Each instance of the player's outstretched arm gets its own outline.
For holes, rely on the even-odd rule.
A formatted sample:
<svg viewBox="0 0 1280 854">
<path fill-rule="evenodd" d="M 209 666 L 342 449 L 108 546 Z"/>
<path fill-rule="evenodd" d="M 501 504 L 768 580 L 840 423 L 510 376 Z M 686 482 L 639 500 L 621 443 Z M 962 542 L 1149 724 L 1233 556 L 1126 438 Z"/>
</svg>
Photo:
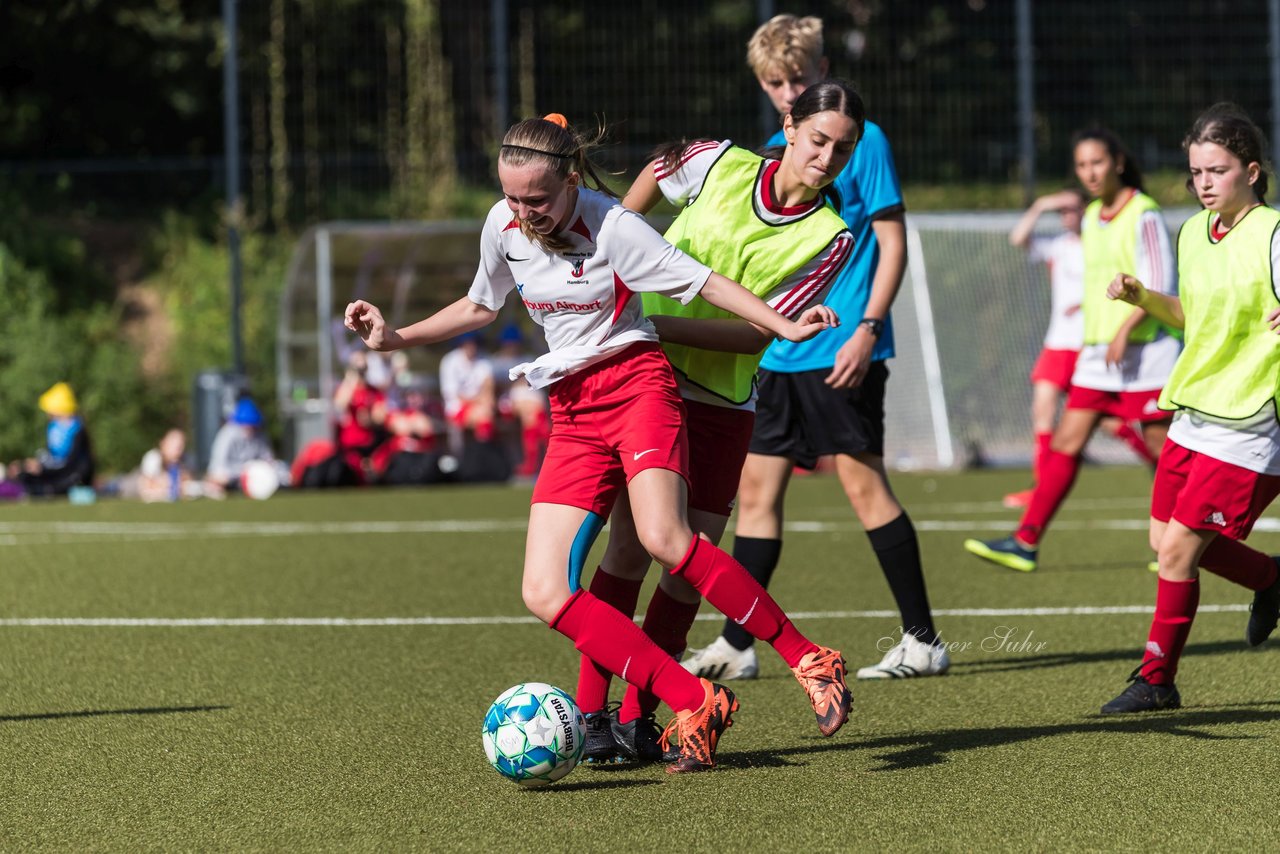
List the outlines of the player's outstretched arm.
<svg viewBox="0 0 1280 854">
<path fill-rule="evenodd" d="M 713 271 L 698 295 L 712 304 L 740 317 L 757 327 L 761 332 L 795 342 L 808 340 L 830 326 L 838 324 L 839 320 L 833 312 L 813 314 L 808 309 L 801 317 L 799 322 L 792 321 L 778 313 L 757 296 L 736 282 Z"/>
<path fill-rule="evenodd" d="M 1124 301 L 1144 311 L 1166 325 L 1179 329 L 1185 328 L 1185 319 L 1179 298 L 1149 290 L 1135 277 L 1125 273 L 1119 273 L 1108 286 L 1107 295 L 1109 299 Z"/>
<path fill-rule="evenodd" d="M 648 318 L 654 325 L 662 341 L 701 349 L 750 355 L 761 353 L 774 339 L 772 333 L 744 320 L 736 319 L 689 318 L 665 315 L 653 315 Z M 826 324 L 821 328 L 839 326 L 839 320 L 834 310 L 822 305 L 807 308 L 796 321 L 804 328 L 817 324 Z"/>
<path fill-rule="evenodd" d="M 1027 209 L 1011 231 L 1008 238 L 1010 244 L 1016 247 L 1024 248 L 1028 245 L 1036 223 L 1039 217 L 1044 213 L 1060 210 L 1069 205 L 1078 203 L 1078 197 L 1069 189 L 1037 197 Z"/>
<path fill-rule="evenodd" d="M 463 297 L 436 313 L 411 325 L 397 330 L 389 328 L 377 307 L 363 300 L 357 300 L 349 304 L 344 314 L 344 326 L 358 334 L 370 349 L 384 352 L 441 341 L 485 326 L 496 318 L 496 312 L 472 302 L 468 297 Z"/>
</svg>

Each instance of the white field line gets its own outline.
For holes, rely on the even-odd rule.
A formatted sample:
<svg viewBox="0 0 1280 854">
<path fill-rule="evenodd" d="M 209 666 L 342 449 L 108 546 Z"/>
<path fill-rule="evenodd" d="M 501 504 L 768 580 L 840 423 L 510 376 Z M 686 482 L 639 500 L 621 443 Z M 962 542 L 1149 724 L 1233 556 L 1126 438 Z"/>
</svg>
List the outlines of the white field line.
<svg viewBox="0 0 1280 854">
<path fill-rule="evenodd" d="M 0 523 L 0 547 L 99 542 L 138 542 L 164 540 L 205 540 L 210 539 L 375 534 L 437 534 L 523 532 L 528 527 L 525 520 L 482 520 L 447 519 L 443 520 L 382 522 L 370 521 L 333 522 L 329 521 L 302 522 L 136 523 L 59 522 L 51 523 Z M 1016 525 L 1011 519 L 944 519 L 914 518 L 915 528 L 925 532 L 1008 532 Z M 1057 520 L 1053 529 L 1070 531 L 1097 530 L 1144 531 L 1149 527 L 1147 518 L 1115 518 L 1102 520 Z M 845 521 L 802 520 L 785 523 L 785 531 L 796 534 L 817 534 L 861 531 L 851 514 Z M 1254 530 L 1260 533 L 1280 533 L 1280 518 L 1268 517 L 1259 520 Z"/>
<path fill-rule="evenodd" d="M 530 616 L 489 616 L 485 617 L 412 617 L 356 618 L 325 617 L 303 618 L 14 618 L 0 619 L 0 628 L 37 627 L 202 628 L 209 627 L 390 627 L 413 626 L 484 626 L 541 623 L 537 618 Z M 1096 616 L 1152 613 L 1152 604 L 1144 605 L 1012 608 L 937 609 L 932 613 L 938 617 L 1013 617 Z M 899 617 L 897 611 L 883 610 L 829 611 L 795 612 L 790 615 L 793 619 L 816 620 L 841 619 L 890 619 Z M 1224 613 L 1247 612 L 1246 604 L 1200 605 L 1198 613 Z M 696 619 L 703 621 L 721 621 L 723 617 L 717 614 L 701 614 Z"/>
</svg>

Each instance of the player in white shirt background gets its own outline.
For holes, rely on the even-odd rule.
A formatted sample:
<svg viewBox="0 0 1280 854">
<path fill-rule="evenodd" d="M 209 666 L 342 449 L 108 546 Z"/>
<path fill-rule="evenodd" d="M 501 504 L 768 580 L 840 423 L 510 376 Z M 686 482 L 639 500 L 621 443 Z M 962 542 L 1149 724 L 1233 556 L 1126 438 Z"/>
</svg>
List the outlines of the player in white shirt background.
<svg viewBox="0 0 1280 854">
<path fill-rule="evenodd" d="M 543 327 L 550 352 L 511 371 L 550 394 L 554 422 L 543 473 L 535 485 L 530 511 L 522 587 L 525 605 L 604 669 L 659 696 L 677 714 L 668 729 L 678 735 L 680 755 L 667 769 L 672 773 L 711 769 L 718 740 L 739 704 L 731 691 L 686 672 L 624 615 L 580 586 L 582 562 L 620 490 L 626 489 L 641 541 L 655 560 L 693 585 L 707 600 L 799 664 L 797 676 L 812 699 L 811 681 L 826 681 L 834 692 L 848 693 L 840 670 L 818 674 L 803 665 L 834 653 L 804 638 L 764 589 L 727 554 L 691 533 L 686 512 L 688 447 L 674 375 L 634 294 L 647 290 L 687 302 L 699 297 L 787 340 L 806 340 L 836 321 L 830 309 L 812 309 L 796 322 L 781 316 L 753 294 L 666 243 L 639 215 L 624 208 L 607 192 L 588 156 L 592 143 L 571 132 L 563 115 L 517 122 L 504 137 L 497 165 L 504 199 L 493 207 L 482 228 L 480 265 L 468 294 L 427 318 L 400 329 L 388 328 L 379 309 L 363 300 L 348 304 L 343 321 L 374 350 L 394 350 L 443 340 L 493 323 L 511 291 L 517 291 L 531 317 Z M 838 720 L 822 730 L 829 736 L 848 718 L 847 704 Z"/>
<path fill-rule="evenodd" d="M 463 431 L 471 430 L 479 442 L 491 442 L 494 437 L 494 422 L 496 414 L 496 389 L 493 362 L 480 351 L 480 335 L 473 331 L 458 337 L 457 346 L 442 357 L 439 368 L 441 393 L 450 430 L 450 445 L 456 456 L 462 452 Z"/>
</svg>

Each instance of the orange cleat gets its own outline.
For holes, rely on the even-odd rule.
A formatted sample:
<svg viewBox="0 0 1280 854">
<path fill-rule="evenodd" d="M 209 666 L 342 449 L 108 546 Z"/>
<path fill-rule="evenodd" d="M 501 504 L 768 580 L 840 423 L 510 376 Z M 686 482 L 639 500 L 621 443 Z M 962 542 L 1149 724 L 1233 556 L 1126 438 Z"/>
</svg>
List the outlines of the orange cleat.
<svg viewBox="0 0 1280 854">
<path fill-rule="evenodd" d="M 839 730 L 848 719 L 852 697 L 846 682 L 846 664 L 840 652 L 826 647 L 821 647 L 804 656 L 797 667 L 791 670 L 809 695 L 821 733 L 829 737 Z"/>
<path fill-rule="evenodd" d="M 671 734 L 676 733 L 679 743 L 679 756 L 665 769 L 669 773 L 679 773 L 709 770 L 715 766 L 714 757 L 720 735 L 732 724 L 732 715 L 740 708 L 734 694 L 729 689 L 701 678 L 707 697 L 698 711 L 678 713 L 661 735 L 660 745 L 665 752 L 672 746 Z"/>
</svg>

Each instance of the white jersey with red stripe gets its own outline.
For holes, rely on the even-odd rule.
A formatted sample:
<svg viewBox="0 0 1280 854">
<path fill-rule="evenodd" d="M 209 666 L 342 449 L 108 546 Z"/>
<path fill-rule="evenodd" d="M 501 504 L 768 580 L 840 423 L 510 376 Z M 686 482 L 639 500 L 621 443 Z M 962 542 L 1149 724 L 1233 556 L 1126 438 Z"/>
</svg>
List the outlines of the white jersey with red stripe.
<svg viewBox="0 0 1280 854">
<path fill-rule="evenodd" d="M 492 207 L 481 232 L 481 262 L 468 294 L 470 301 L 496 312 L 512 290 L 517 290 L 529 314 L 543 329 L 550 352 L 531 362 L 520 364 L 510 370 L 512 381 L 523 376 L 537 389 L 611 356 L 635 342 L 658 340 L 635 292 L 656 292 L 688 304 L 701 290 L 712 271 L 665 241 L 640 215 L 626 209 L 610 196 L 581 187 L 569 227 L 559 235 L 571 244 L 565 251 L 549 251 L 525 237 L 504 200 Z"/>
<path fill-rule="evenodd" d="M 1106 359 L 1108 344 L 1102 343 L 1085 346 L 1081 351 L 1072 380 L 1073 385 L 1103 391 L 1146 391 L 1163 388 L 1183 347 L 1180 340 L 1161 328 L 1156 339 L 1148 343 L 1130 343 L 1119 366 L 1107 366 Z M 1177 277 L 1171 241 L 1160 211 L 1146 211 L 1139 217 L 1136 227 L 1136 270 L 1132 272 L 1149 290 L 1173 296 L 1177 296 Z"/>
<path fill-rule="evenodd" d="M 1044 263 L 1049 271 L 1051 296 L 1050 319 L 1043 343 L 1045 349 L 1079 351 L 1084 343 L 1084 319 L 1081 309 L 1083 297 L 1084 255 L 1080 235 L 1067 231 L 1053 237 L 1033 238 L 1030 244 L 1028 256 L 1031 261 Z"/>
<path fill-rule="evenodd" d="M 850 257 L 853 246 L 853 235 L 847 229 L 836 235 L 826 247 L 789 277 L 777 283 L 762 299 L 780 314 L 794 320 L 807 308 L 819 304 Z M 655 178 L 665 198 L 678 207 L 685 207 L 697 197 L 714 165 L 732 141 L 696 141 L 687 147 L 674 167 L 655 163 Z M 818 206 L 826 203 L 821 195 L 810 203 L 786 208 L 777 201 L 772 190 L 772 180 L 780 165 L 779 160 L 767 161 L 755 184 L 750 202 L 758 216 L 768 224 L 781 227 L 804 218 Z M 681 393 L 684 398 L 722 407 L 755 411 L 755 397 L 743 404 L 734 404 L 689 382 L 677 372 Z"/>
</svg>

